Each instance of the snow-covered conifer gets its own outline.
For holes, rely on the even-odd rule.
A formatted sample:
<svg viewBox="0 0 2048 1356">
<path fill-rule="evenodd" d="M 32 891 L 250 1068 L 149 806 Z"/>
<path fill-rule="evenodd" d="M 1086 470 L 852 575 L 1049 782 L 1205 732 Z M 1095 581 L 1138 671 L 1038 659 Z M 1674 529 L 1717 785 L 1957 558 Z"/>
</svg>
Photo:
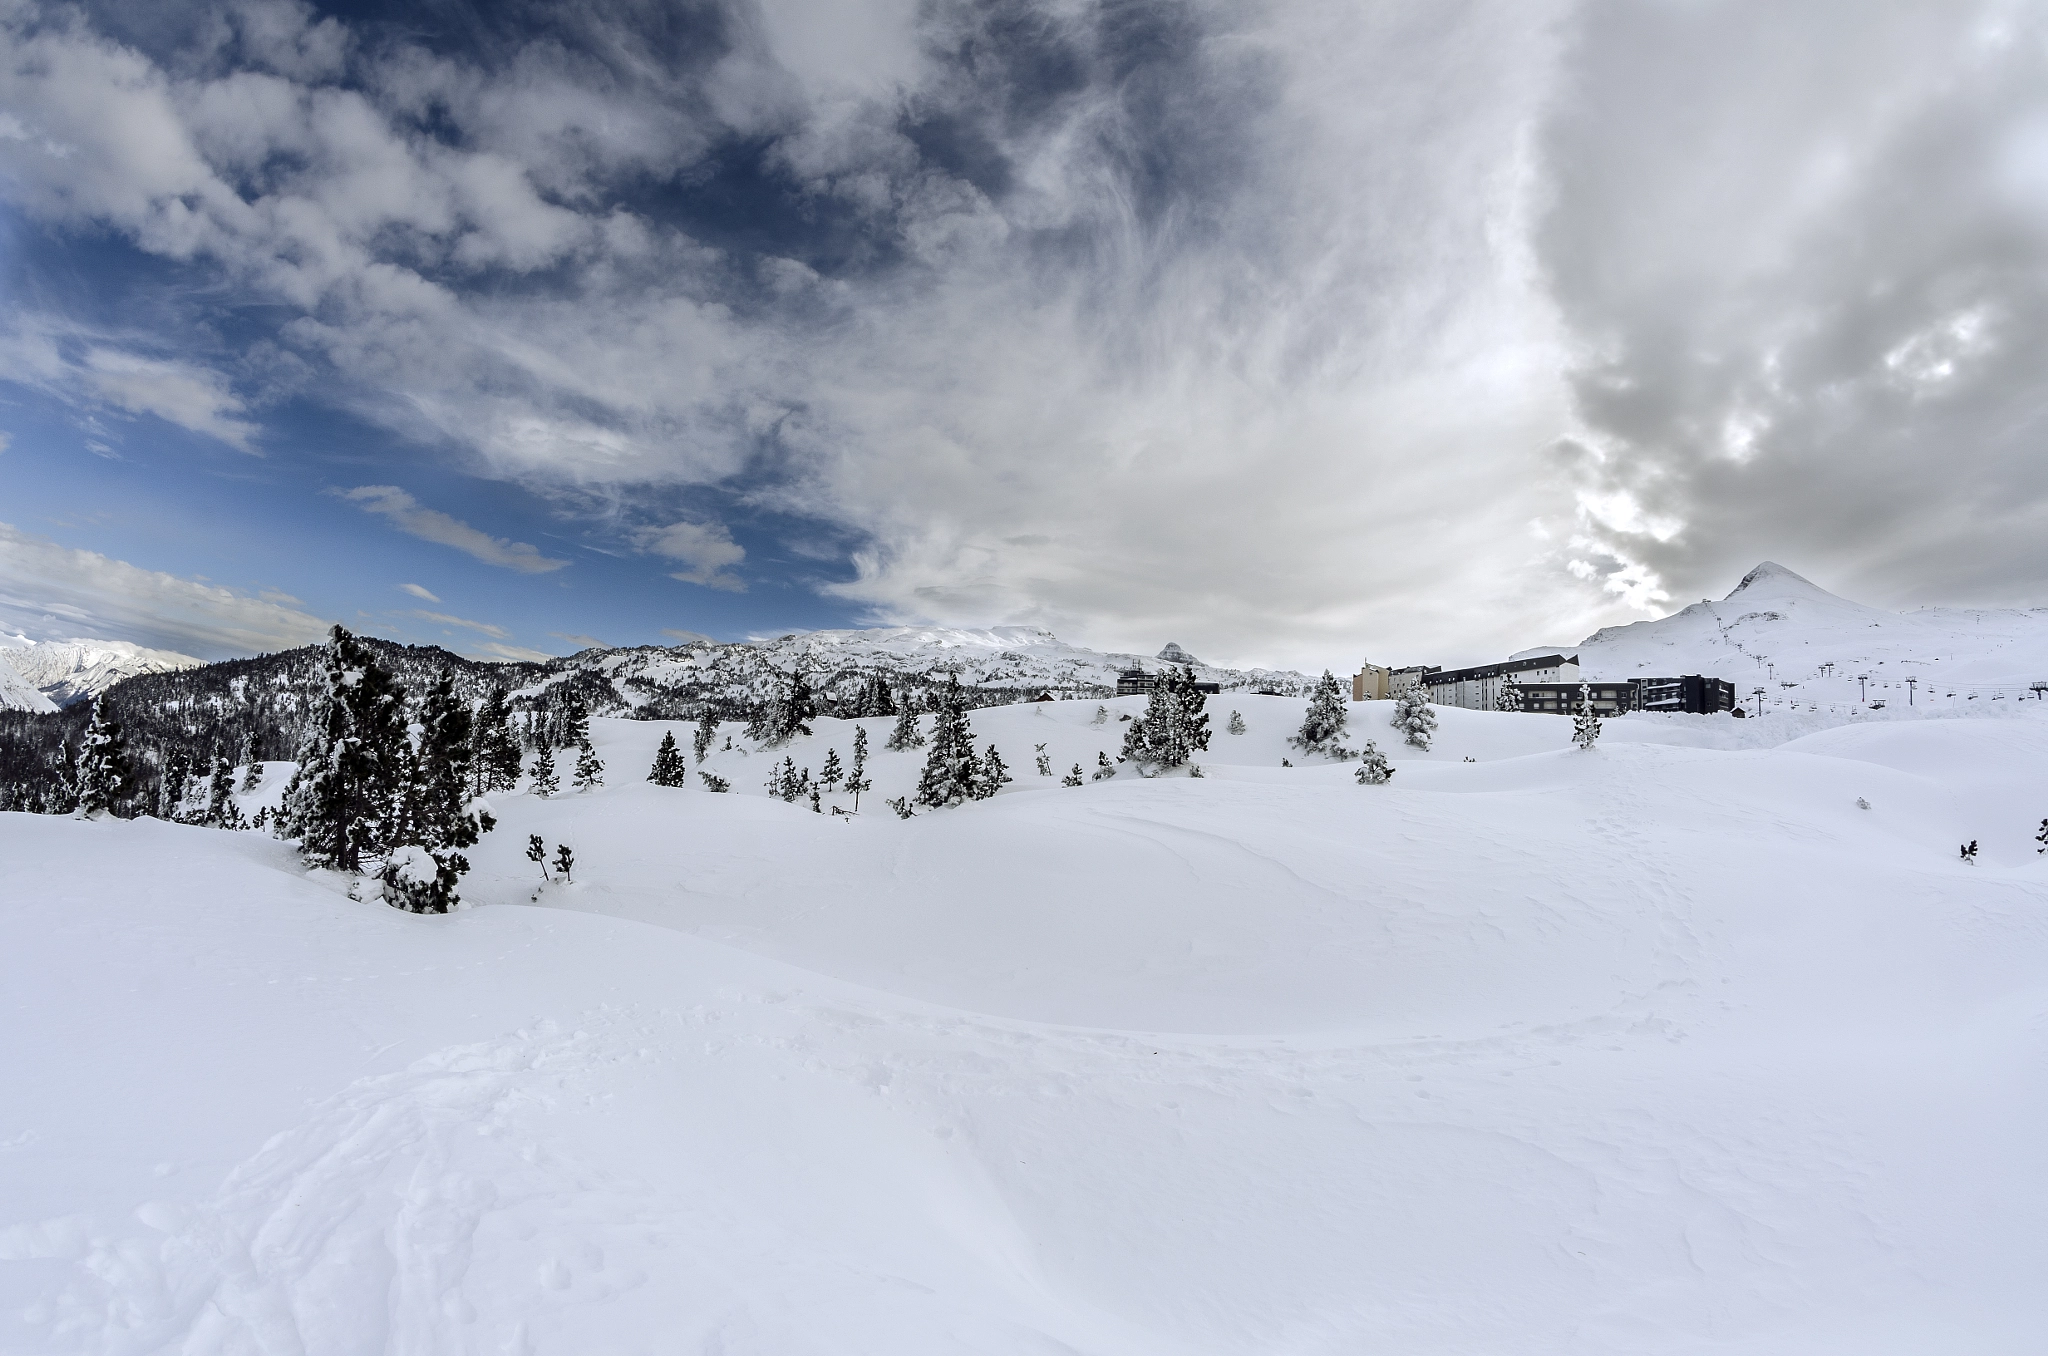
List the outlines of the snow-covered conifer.
<svg viewBox="0 0 2048 1356">
<path fill-rule="evenodd" d="M 537 755 L 531 771 L 530 790 L 544 799 L 559 792 L 559 781 L 552 746 L 544 743 Z"/>
<path fill-rule="evenodd" d="M 865 776 L 865 767 L 868 755 L 868 737 L 864 727 L 856 726 L 854 737 L 852 761 L 845 782 L 845 789 L 854 798 L 854 810 L 858 812 L 860 793 L 872 788 L 872 781 Z"/>
<path fill-rule="evenodd" d="M 259 758 L 257 742 L 253 736 L 245 739 L 242 751 L 242 764 L 244 768 L 244 774 L 239 790 L 245 794 L 255 791 L 260 785 L 265 771 L 263 761 Z"/>
<path fill-rule="evenodd" d="M 995 745 L 990 742 L 980 762 L 979 775 L 974 793 L 974 799 L 985 799 L 995 796 L 1002 786 L 1014 780 L 1009 774 L 1005 763 Z"/>
<path fill-rule="evenodd" d="M 902 819 L 912 819 L 916 813 L 911 807 L 910 797 L 896 797 L 888 799 L 885 803 Z"/>
<path fill-rule="evenodd" d="M 1521 688 L 1510 676 L 1503 680 L 1496 702 L 1496 710 L 1501 712 L 1516 713 L 1522 712 L 1524 708 L 1524 700 Z"/>
<path fill-rule="evenodd" d="M 556 743 L 558 747 L 575 747 L 580 748 L 590 741 L 590 715 L 580 698 L 571 695 L 563 711 L 557 733 Z"/>
<path fill-rule="evenodd" d="M 799 671 L 785 678 L 767 700 L 757 708 L 747 731 L 748 737 L 758 740 L 763 747 L 780 747 L 799 734 L 807 736 L 811 733 L 809 722 L 817 713 L 806 675 Z"/>
<path fill-rule="evenodd" d="M 1233 709 L 1230 714 L 1226 730 L 1232 735 L 1242 735 L 1246 733 L 1247 726 L 1240 712 Z"/>
<path fill-rule="evenodd" d="M 1079 787 L 1084 785 L 1082 765 L 1076 761 L 1069 774 L 1061 778 L 1061 786 L 1066 787 Z"/>
<path fill-rule="evenodd" d="M 1096 726 L 1100 726 L 1108 720 L 1109 713 L 1105 705 L 1099 704 L 1089 724 Z"/>
<path fill-rule="evenodd" d="M 456 886 L 471 866 L 463 852 L 496 826 L 489 811 L 472 806 L 471 791 L 475 759 L 475 719 L 466 702 L 455 693 L 452 673 L 442 672 L 422 704 L 417 736 L 408 748 L 391 831 L 392 850 L 382 875 L 385 901 L 415 913 L 446 913 L 460 902 Z"/>
<path fill-rule="evenodd" d="M 818 779 L 819 785 L 827 791 L 836 789 L 844 774 L 843 767 L 835 747 L 829 750 Z"/>
<path fill-rule="evenodd" d="M 647 780 L 663 787 L 686 787 L 689 768 L 675 741 L 674 735 L 671 731 L 665 733 L 653 761 Z"/>
<path fill-rule="evenodd" d="M 479 705 L 472 722 L 472 790 L 478 797 L 496 791 L 509 791 L 516 788 L 521 770 L 521 750 L 505 691 L 495 687 Z"/>
<path fill-rule="evenodd" d="M 884 746 L 894 752 L 925 746 L 925 739 L 920 729 L 919 719 L 907 688 L 898 709 L 895 724 Z"/>
<path fill-rule="evenodd" d="M 158 793 L 156 817 L 169 821 L 176 821 L 180 817 L 189 779 L 189 764 L 184 751 L 174 750 L 165 757 Z"/>
<path fill-rule="evenodd" d="M 1581 684 L 1578 709 L 1574 717 L 1573 742 L 1582 750 L 1592 750 L 1601 734 L 1601 720 L 1593 707 L 1589 685 Z"/>
<path fill-rule="evenodd" d="M 934 721 L 927 758 L 914 799 L 918 804 L 934 808 L 958 805 L 975 796 L 982 776 L 973 743 L 973 733 L 966 714 L 966 700 L 956 672 L 936 695 Z"/>
<path fill-rule="evenodd" d="M 574 855 L 572 849 L 566 844 L 558 844 L 554 866 L 556 871 L 565 882 L 573 883 L 571 872 L 574 862 Z"/>
<path fill-rule="evenodd" d="M 216 752 L 210 772 L 206 808 L 203 822 L 209 827 L 227 827 L 230 815 L 235 809 L 232 795 L 234 787 L 233 768 L 226 754 Z"/>
<path fill-rule="evenodd" d="M 1346 693 L 1334 675 L 1326 670 L 1314 687 L 1303 722 L 1296 735 L 1289 738 L 1290 745 L 1306 753 L 1323 754 L 1340 758 L 1348 757 L 1350 752 L 1339 745 L 1348 717 Z"/>
<path fill-rule="evenodd" d="M 1197 689 L 1191 666 L 1168 666 L 1151 687 L 1146 712 L 1127 730 L 1122 757 L 1136 763 L 1144 775 L 1185 765 L 1196 751 L 1208 748 L 1210 733 L 1204 708 L 1207 697 Z"/>
<path fill-rule="evenodd" d="M 408 749 L 402 691 L 366 647 L 342 627 L 334 626 L 323 659 L 325 686 L 297 755 L 298 768 L 286 787 L 278 817 L 280 837 L 298 841 L 301 858 L 311 865 L 355 873 L 388 845 L 388 826 Z"/>
<path fill-rule="evenodd" d="M 2037 848 L 2037 853 L 2048 853 L 2048 819 L 2044 819 L 2035 837 L 2035 841 L 2043 846 Z"/>
<path fill-rule="evenodd" d="M 709 772 L 700 771 L 698 775 L 705 785 L 707 790 L 714 793 L 724 793 L 730 791 L 730 780 Z"/>
<path fill-rule="evenodd" d="M 1389 724 L 1403 732 L 1405 740 L 1411 746 L 1425 750 L 1429 749 L 1438 722 L 1427 693 L 1419 683 L 1406 689 L 1395 698 L 1394 711 Z"/>
<path fill-rule="evenodd" d="M 700 714 L 693 740 L 693 750 L 696 763 L 701 764 L 705 761 L 712 744 L 716 741 L 719 724 L 715 710 L 707 702 Z"/>
<path fill-rule="evenodd" d="M 1368 740 L 1361 754 L 1361 764 L 1354 776 L 1361 785 L 1381 785 L 1386 783 L 1396 771 L 1384 754 L 1377 749 L 1375 742 Z"/>
<path fill-rule="evenodd" d="M 1110 759 L 1105 749 L 1098 752 L 1098 764 L 1090 779 L 1098 781 L 1114 777 L 1118 771 Z"/>
<path fill-rule="evenodd" d="M 587 738 L 580 745 L 572 776 L 572 783 L 580 791 L 586 791 L 603 785 L 604 765 Z"/>
<path fill-rule="evenodd" d="M 133 774 L 120 725 L 113 719 L 104 699 L 95 699 L 91 718 L 80 745 L 72 784 L 79 816 L 90 818 L 109 813 L 120 814 L 132 793 Z"/>
<path fill-rule="evenodd" d="M 818 786 L 813 785 L 809 792 L 810 806 L 814 813 L 823 813 L 821 792 Z"/>
<path fill-rule="evenodd" d="M 1034 746 L 1037 775 L 1049 777 L 1054 775 L 1045 743 L 1036 743 Z"/>
<path fill-rule="evenodd" d="M 537 834 L 531 834 L 525 854 L 527 859 L 539 865 L 543 873 L 544 882 L 551 882 L 546 863 L 546 852 L 544 840 Z"/>
</svg>

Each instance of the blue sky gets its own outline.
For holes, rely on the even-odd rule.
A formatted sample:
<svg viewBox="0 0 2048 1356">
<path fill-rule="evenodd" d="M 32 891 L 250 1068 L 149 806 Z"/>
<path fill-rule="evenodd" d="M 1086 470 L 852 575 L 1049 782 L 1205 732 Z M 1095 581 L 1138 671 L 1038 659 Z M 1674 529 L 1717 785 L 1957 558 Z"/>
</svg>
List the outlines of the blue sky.
<svg viewBox="0 0 2048 1356">
<path fill-rule="evenodd" d="M 2041 340 L 2048 337 L 2048 47 L 2038 11 L 2008 4 L 1515 3 L 800 0 L 322 7 L 291 0 L 173 0 L 159 5 L 22 4 L 0 19 L 0 630 L 124 639 L 211 657 L 302 642 L 335 618 L 379 634 L 501 656 L 866 623 L 1042 624 L 1079 643 L 1285 665 L 1481 660 L 1720 594 L 1763 557 L 1874 603 L 2039 603 L 2048 574 Z"/>
</svg>

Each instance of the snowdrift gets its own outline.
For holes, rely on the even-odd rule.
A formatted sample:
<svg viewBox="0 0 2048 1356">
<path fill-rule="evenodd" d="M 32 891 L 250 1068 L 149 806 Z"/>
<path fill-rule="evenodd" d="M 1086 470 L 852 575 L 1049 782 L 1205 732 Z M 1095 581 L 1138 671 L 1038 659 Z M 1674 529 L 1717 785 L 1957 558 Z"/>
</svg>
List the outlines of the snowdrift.
<svg viewBox="0 0 2048 1356">
<path fill-rule="evenodd" d="M 2048 1333 L 2039 1127 L 2048 1115 L 2048 864 L 2032 838 L 2048 807 L 2048 719 L 1873 721 L 1808 732 L 1791 721 L 1626 717 L 1581 754 L 1562 719 L 1445 710 L 1431 751 L 1403 748 L 1378 702 L 1352 706 L 1351 744 L 1375 738 L 1399 769 L 1385 788 L 1286 747 L 1303 702 L 1226 694 L 1203 773 L 1064 786 L 1034 770 L 1038 743 L 1057 772 L 1117 748 L 1133 698 L 974 712 L 1018 779 L 995 799 L 901 821 L 880 805 L 913 781 L 919 754 L 881 752 L 857 818 L 766 797 L 770 756 L 813 768 L 851 748 L 851 723 L 827 720 L 783 751 L 714 753 L 731 795 L 645 783 L 664 722 L 594 721 L 608 784 L 587 794 L 501 796 L 458 914 L 426 919 L 354 899 L 260 834 L 0 814 L 9 1039 L 0 1050 L 0 1352 L 1355 1353 L 2035 1353 Z M 530 833 L 575 848 L 575 882 L 545 881 L 521 851 Z"/>
</svg>

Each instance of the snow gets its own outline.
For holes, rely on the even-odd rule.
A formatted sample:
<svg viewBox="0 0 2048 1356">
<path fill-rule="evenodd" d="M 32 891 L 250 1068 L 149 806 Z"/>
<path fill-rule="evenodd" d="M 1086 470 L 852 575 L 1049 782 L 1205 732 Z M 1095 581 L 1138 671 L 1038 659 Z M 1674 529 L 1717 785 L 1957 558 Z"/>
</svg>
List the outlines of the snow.
<svg viewBox="0 0 2048 1356">
<path fill-rule="evenodd" d="M 824 719 L 785 750 L 714 754 L 732 795 L 642 781 L 667 722 L 592 721 L 608 785 L 586 793 L 500 795 L 456 915 L 403 915 L 255 833 L 0 814 L 0 990 L 9 997 L 0 1098 L 0 1352 L 156 1352 L 1357 1353 L 2035 1353 L 2048 1335 L 2039 1127 L 2048 1116 L 2048 865 L 2031 838 L 2048 805 L 2048 703 L 2001 703 L 1994 718 L 1624 717 L 1581 753 L 1564 718 L 1444 709 L 1429 752 L 1400 743 L 1386 702 L 1351 704 L 1347 744 L 1376 738 L 1398 770 L 1386 787 L 1287 748 L 1302 699 L 1215 697 L 1205 774 L 1061 786 L 1031 768 L 1036 742 L 1064 769 L 1117 747 L 1142 698 L 1014 706 L 971 713 L 979 744 L 998 743 L 1018 780 L 993 800 L 898 821 L 880 802 L 914 784 L 922 753 L 883 750 L 889 720 L 867 721 L 875 786 L 851 819 L 767 798 L 770 759 L 849 756 L 853 723 Z M 575 849 L 576 884 L 547 883 L 523 852 L 529 833 Z M 290 766 L 272 763 L 246 811 L 280 793 Z"/>
<path fill-rule="evenodd" d="M 47 713 L 58 709 L 57 705 L 42 693 L 10 663 L 10 653 L 0 648 L 0 710 L 14 710 Z"/>
<path fill-rule="evenodd" d="M 147 673 L 174 671 L 198 667 L 205 661 L 173 652 L 146 648 L 127 642 L 78 639 L 59 641 L 32 641 L 20 635 L 0 637 L 0 668 L 9 665 L 59 706 L 95 696 L 125 678 Z"/>
</svg>

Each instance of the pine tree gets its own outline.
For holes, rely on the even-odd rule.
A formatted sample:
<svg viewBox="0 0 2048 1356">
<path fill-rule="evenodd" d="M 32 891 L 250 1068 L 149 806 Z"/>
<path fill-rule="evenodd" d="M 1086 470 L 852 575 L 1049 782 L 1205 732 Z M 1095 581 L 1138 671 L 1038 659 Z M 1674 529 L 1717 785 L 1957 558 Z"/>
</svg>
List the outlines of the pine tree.
<svg viewBox="0 0 2048 1356">
<path fill-rule="evenodd" d="M 1358 782 L 1363 785 L 1384 785 L 1394 774 L 1395 770 L 1384 754 L 1379 751 L 1373 741 L 1367 741 L 1361 756 L 1361 764 L 1355 775 Z"/>
<path fill-rule="evenodd" d="M 1524 699 L 1520 685 L 1514 682 L 1512 678 L 1504 678 L 1496 702 L 1496 710 L 1501 712 L 1516 713 L 1522 712 L 1524 708 Z"/>
<path fill-rule="evenodd" d="M 169 821 L 178 821 L 189 779 L 189 766 L 185 752 L 175 749 L 165 757 L 159 790 L 156 817 Z"/>
<path fill-rule="evenodd" d="M 828 754 L 819 777 L 819 784 L 827 791 L 835 789 L 844 775 L 842 766 L 837 750 L 833 748 L 828 750 Z"/>
<path fill-rule="evenodd" d="M 1148 769 L 1169 769 L 1185 765 L 1196 751 L 1207 749 L 1210 737 L 1205 696 L 1196 686 L 1191 666 L 1168 666 L 1151 687 L 1145 714 L 1133 722 L 1126 734 L 1122 757 L 1138 765 L 1142 774 Z"/>
<path fill-rule="evenodd" d="M 864 727 L 856 726 L 854 738 L 852 761 L 844 787 L 854 800 L 854 811 L 858 813 L 860 793 L 872 788 L 872 781 L 865 776 L 865 767 L 868 755 L 868 737 Z"/>
<path fill-rule="evenodd" d="M 472 733 L 472 782 L 474 793 L 480 796 L 496 791 L 510 791 L 516 789 L 521 769 L 521 750 L 505 691 L 495 687 L 483 700 L 473 718 Z"/>
<path fill-rule="evenodd" d="M 716 741 L 719 724 L 716 713 L 708 703 L 700 713 L 693 741 L 693 750 L 696 763 L 701 764 L 705 761 L 711 746 Z"/>
<path fill-rule="evenodd" d="M 730 791 L 730 780 L 709 772 L 700 771 L 698 775 L 710 793 L 725 793 Z"/>
<path fill-rule="evenodd" d="M 604 765 L 586 736 L 579 748 L 579 753 L 574 766 L 572 781 L 577 790 L 586 791 L 603 785 Z"/>
<path fill-rule="evenodd" d="M 539 865 L 543 873 L 544 883 L 552 883 L 547 868 L 545 842 L 539 834 L 531 834 L 525 854 L 527 859 Z"/>
<path fill-rule="evenodd" d="M 919 720 L 907 689 L 898 710 L 896 722 L 885 744 L 885 748 L 895 752 L 924 746 L 926 741 L 920 729 Z"/>
<path fill-rule="evenodd" d="M 2044 819 L 2034 840 L 2043 846 L 2037 848 L 2037 853 L 2048 853 L 2048 819 Z M 1867 802 L 1864 807 L 1867 808 Z"/>
<path fill-rule="evenodd" d="M 588 744 L 590 739 L 590 716 L 580 699 L 571 695 L 565 708 L 559 725 L 555 742 L 558 747 L 582 747 Z"/>
<path fill-rule="evenodd" d="M 757 709 L 747 731 L 748 737 L 758 740 L 764 748 L 780 747 L 797 735 L 811 735 L 809 721 L 817 716 L 816 706 L 805 675 L 800 671 L 791 675 L 779 685 L 775 693 Z"/>
<path fill-rule="evenodd" d="M 1574 718 L 1573 742 L 1582 750 L 1592 750 L 1601 734 L 1601 720 L 1592 705 L 1590 685 L 1581 684 L 1578 709 Z"/>
<path fill-rule="evenodd" d="M 1008 773 L 1007 767 L 995 745 L 990 742 L 980 763 L 979 775 L 973 794 L 974 799 L 986 799 L 995 796 L 1002 786 L 1014 780 Z"/>
<path fill-rule="evenodd" d="M 1054 775 L 1045 743 L 1034 744 L 1037 775 L 1049 777 Z"/>
<path fill-rule="evenodd" d="M 926 763 L 914 798 L 917 804 L 937 808 L 958 805 L 975 796 L 981 774 L 973 743 L 973 733 L 966 715 L 965 697 L 959 685 L 957 672 L 937 694 L 934 722 Z"/>
<path fill-rule="evenodd" d="M 689 767 L 676 743 L 674 735 L 671 731 L 665 733 L 653 761 L 647 780 L 657 785 L 665 787 L 686 787 Z"/>
<path fill-rule="evenodd" d="M 232 798 L 234 783 L 232 766 L 225 754 L 216 752 L 209 777 L 208 798 L 203 822 L 209 827 L 225 827 L 231 811 L 235 808 Z"/>
<path fill-rule="evenodd" d="M 531 771 L 531 791 L 542 799 L 550 797 L 559 791 L 559 781 L 552 746 L 544 744 L 537 755 Z"/>
<path fill-rule="evenodd" d="M 71 784 L 77 814 L 85 818 L 95 818 L 104 814 L 120 815 L 132 793 L 133 775 L 120 725 L 113 720 L 104 699 L 95 698 L 91 719 L 80 745 Z"/>
<path fill-rule="evenodd" d="M 845 706 L 845 715 L 855 719 L 896 715 L 896 706 L 886 679 L 879 673 L 870 673 L 862 681 L 854 696 Z"/>
<path fill-rule="evenodd" d="M 423 701 L 416 738 L 409 743 L 391 831 L 393 849 L 382 875 L 385 901 L 415 913 L 446 913 L 459 903 L 458 882 L 471 866 L 463 852 L 496 826 L 490 812 L 470 807 L 476 755 L 476 718 L 455 691 L 452 672 L 443 671 Z"/>
<path fill-rule="evenodd" d="M 1232 710 L 1227 726 L 1227 731 L 1232 735 L 1242 735 L 1246 733 L 1247 727 L 1242 715 L 1236 710 Z"/>
<path fill-rule="evenodd" d="M 823 813 L 820 789 L 814 785 L 809 792 L 810 805 L 813 813 Z"/>
<path fill-rule="evenodd" d="M 265 770 L 263 762 L 258 756 L 257 740 L 251 737 L 245 740 L 243 747 L 243 762 L 245 770 L 240 789 L 243 794 L 251 793 L 260 786 Z"/>
<path fill-rule="evenodd" d="M 1426 692 L 1419 683 L 1406 689 L 1395 698 L 1394 711 L 1389 724 L 1403 732 L 1406 743 L 1423 750 L 1429 749 L 1437 724 L 1437 719 Z"/>
<path fill-rule="evenodd" d="M 565 882 L 573 883 L 571 872 L 574 861 L 574 853 L 567 844 L 559 844 L 557 850 L 557 854 L 554 864 L 555 869 Z"/>
<path fill-rule="evenodd" d="M 1303 722 L 1297 734 L 1289 739 L 1289 744 L 1304 752 L 1346 758 L 1350 751 L 1342 748 L 1339 742 L 1344 733 L 1348 717 L 1347 697 L 1340 683 L 1330 671 L 1326 670 L 1314 687 Z"/>
<path fill-rule="evenodd" d="M 279 815 L 279 836 L 298 841 L 301 858 L 310 865 L 354 873 L 362 870 L 366 860 L 385 851 L 390 810 L 399 784 L 406 741 L 402 691 L 357 638 L 338 625 L 334 627 L 323 660 L 325 688 L 298 754 L 298 768 L 286 789 Z"/>
<path fill-rule="evenodd" d="M 1106 751 L 1098 751 L 1098 765 L 1090 779 L 1098 781 L 1115 777 L 1117 769 L 1110 760 Z"/>
<path fill-rule="evenodd" d="M 1083 785 L 1083 770 L 1081 764 L 1076 761 L 1069 774 L 1061 779 L 1061 786 L 1066 787 L 1079 787 Z"/>
</svg>

